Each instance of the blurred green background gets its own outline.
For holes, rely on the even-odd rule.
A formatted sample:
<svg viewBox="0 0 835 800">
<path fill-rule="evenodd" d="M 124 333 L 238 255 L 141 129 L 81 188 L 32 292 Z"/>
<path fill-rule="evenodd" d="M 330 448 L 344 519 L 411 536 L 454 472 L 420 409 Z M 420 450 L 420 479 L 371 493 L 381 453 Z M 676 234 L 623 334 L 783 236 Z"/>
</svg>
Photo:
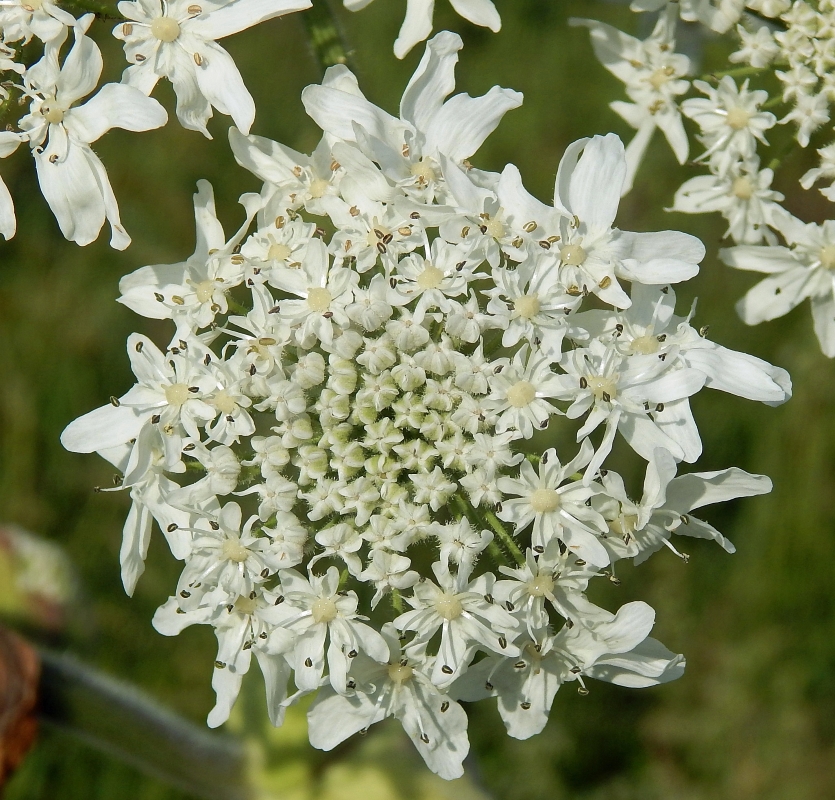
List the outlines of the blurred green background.
<svg viewBox="0 0 835 800">
<path fill-rule="evenodd" d="M 690 564 L 662 551 L 638 570 L 619 564 L 620 587 L 594 587 L 591 598 L 611 609 L 637 598 L 658 609 L 657 637 L 689 660 L 683 680 L 649 690 L 628 690 L 594 682 L 586 698 L 567 688 L 558 694 L 546 732 L 523 743 L 508 738 L 491 702 L 471 706 L 469 781 L 442 788 L 421 778 L 404 781 L 405 763 L 385 756 L 386 773 L 363 783 L 360 773 L 377 771 L 395 725 L 368 737 L 362 751 L 327 757 L 307 746 L 298 718 L 276 740 L 276 797 L 347 798 L 360 786 L 365 798 L 487 796 L 506 800 L 811 799 L 835 797 L 835 380 L 832 363 L 819 353 L 807 306 L 774 323 L 746 329 L 732 309 L 754 277 L 725 268 L 716 257 L 725 227 L 719 216 L 695 217 L 666 213 L 676 187 L 698 170 L 677 166 L 665 142 L 657 137 L 618 218 L 620 228 L 643 231 L 671 227 L 700 235 L 709 250 L 700 276 L 680 291 L 680 312 L 699 297 L 696 325 L 710 325 L 710 338 L 789 368 L 796 386 L 793 400 L 777 410 L 705 390 L 693 402 L 706 453 L 694 469 L 711 470 L 733 465 L 772 476 L 773 494 L 707 511 L 707 518 L 734 541 L 739 551 L 731 557 L 709 542 L 683 541 Z M 112 675 L 128 680 L 200 725 L 213 702 L 210 681 L 216 643 L 209 627 L 192 628 L 170 640 L 152 630 L 150 617 L 174 586 L 180 569 L 157 538 L 133 600 L 124 596 L 119 580 L 118 551 L 128 498 L 120 494 L 93 494 L 92 487 L 111 483 L 112 468 L 100 458 L 66 453 L 57 440 L 65 424 L 133 384 L 123 344 L 131 330 L 144 331 L 165 343 L 167 330 L 115 304 L 119 276 L 145 264 L 182 261 L 194 248 L 191 195 L 199 177 L 212 180 L 227 231 L 239 225 L 238 194 L 260 188 L 253 177 L 235 165 L 224 136 L 228 119 L 218 118 L 212 142 L 176 126 L 140 135 L 113 131 L 98 144 L 135 244 L 123 254 L 109 249 L 106 236 L 83 250 L 63 240 L 38 191 L 28 153 L 21 151 L 0 166 L 17 204 L 18 236 L 0 248 L 0 521 L 16 523 L 64 546 L 79 574 L 80 593 L 69 634 L 59 644 Z M 646 36 L 651 24 L 617 3 L 588 0 L 496 0 L 505 25 L 499 36 L 467 24 L 442 0 L 436 10 L 436 27 L 459 31 L 466 42 L 458 72 L 458 89 L 477 96 L 496 83 L 525 92 L 524 106 L 510 113 L 473 162 L 498 171 L 508 160 L 517 163 L 531 192 L 550 201 L 557 164 L 566 145 L 578 137 L 613 130 L 628 139 L 630 132 L 606 104 L 623 96 L 621 86 L 594 60 L 586 31 L 567 27 L 570 16 L 590 16 Z M 301 108 L 300 90 L 320 78 L 298 15 L 262 25 L 226 41 L 259 107 L 254 132 L 309 152 L 319 136 Z M 172 800 L 186 796 L 54 730 L 44 729 L 39 743 L 8 788 L 8 800 L 99 798 Z M 398 63 L 390 51 L 404 12 L 403 0 L 378 0 L 362 13 L 339 15 L 365 94 L 392 112 L 423 48 Z M 809 152 L 793 152 L 777 182 L 791 211 L 816 222 L 832 213 L 818 191 L 800 192 L 796 179 L 814 161 Z M 725 67 L 729 44 L 688 26 L 680 38 L 700 73 Z M 109 80 L 117 80 L 124 62 L 106 22 L 97 24 Z M 617 463 L 637 494 L 643 477 L 638 461 L 622 457 Z M 783 151 L 791 131 L 772 130 L 773 152 Z M 171 108 L 173 96 L 166 83 L 156 95 Z"/>
</svg>

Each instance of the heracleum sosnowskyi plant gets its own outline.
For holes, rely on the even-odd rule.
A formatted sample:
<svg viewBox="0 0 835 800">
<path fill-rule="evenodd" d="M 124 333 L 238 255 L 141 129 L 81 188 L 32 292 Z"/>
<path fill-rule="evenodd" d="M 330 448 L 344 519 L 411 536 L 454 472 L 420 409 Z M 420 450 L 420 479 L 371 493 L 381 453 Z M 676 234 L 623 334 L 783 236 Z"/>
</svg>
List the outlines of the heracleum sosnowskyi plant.
<svg viewBox="0 0 835 800">
<path fill-rule="evenodd" d="M 308 114 L 324 133 L 310 156 L 249 133 L 256 109 L 235 65 L 216 40 L 270 18 L 308 7 L 308 2 L 153 3 L 129 0 L 115 29 L 129 62 L 121 84 L 109 84 L 82 106 L 101 74 L 101 54 L 88 34 L 93 16 L 72 17 L 59 7 L 12 5 L 0 10 L 7 67 L 16 77 L 3 91 L 30 99 L 30 111 L 6 132 L 5 155 L 28 140 L 42 189 L 67 239 L 86 245 L 109 219 L 115 248 L 129 245 L 105 171 L 89 145 L 112 126 L 139 131 L 165 124 L 167 114 L 149 95 L 161 76 L 173 82 L 179 122 L 203 134 L 213 109 L 232 117 L 229 140 L 237 162 L 264 182 L 261 192 L 241 196 L 244 222 L 230 237 L 217 219 L 212 187 L 202 180 L 195 195 L 196 249 L 186 261 L 145 266 L 122 278 L 120 302 L 146 318 L 171 321 L 167 345 L 133 333 L 126 346 L 137 385 L 69 425 L 61 440 L 70 451 L 97 452 L 115 465 L 132 500 L 121 549 L 122 580 L 129 595 L 140 577 L 155 522 L 184 568 L 174 593 L 153 618 L 156 629 L 170 636 L 193 624 L 211 625 L 218 639 L 211 727 L 226 722 L 254 654 L 265 679 L 270 720 L 281 725 L 287 706 L 316 693 L 308 713 L 311 744 L 327 750 L 389 715 L 399 719 L 430 768 L 446 779 L 461 776 L 468 747 L 464 703 L 495 696 L 510 736 L 523 739 L 542 731 L 559 686 L 575 680 L 582 695 L 589 677 L 638 688 L 674 679 L 685 662 L 649 636 L 656 612 L 640 600 L 606 611 L 584 595 L 592 577 L 616 581 L 616 561 L 631 557 L 637 564 L 665 546 L 685 560 L 672 534 L 712 539 L 732 553 L 733 545 L 692 513 L 704 505 L 769 491 L 769 478 L 733 469 L 677 475 L 679 464 L 698 460 L 702 445 L 688 399 L 706 386 L 776 406 L 792 393 L 786 371 L 712 342 L 676 311 L 674 286 L 696 275 L 705 249 L 695 237 L 675 231 L 631 232 L 614 227 L 620 198 L 635 176 L 635 154 L 659 126 L 680 155 L 682 122 L 675 108 L 688 64 L 635 66 L 633 110 L 620 109 L 643 138 L 627 151 L 613 133 L 570 144 L 557 169 L 553 202 L 546 205 L 528 193 L 512 163 L 496 174 L 475 168 L 469 160 L 522 96 L 499 86 L 476 98 L 454 92 L 460 37 L 443 31 L 430 40 L 394 117 L 365 98 L 352 71 L 338 63 L 301 96 Z M 754 95 L 730 133 L 705 143 L 711 157 L 730 140 L 748 157 L 769 118 Z M 643 498 L 631 500 L 620 477 L 604 465 L 621 439 L 647 462 Z M 431 30 L 431 6 L 410 3 L 395 53 L 401 57 Z M 457 1 L 453 8 L 472 22 L 497 30 L 500 22 L 491 1 Z M 566 453 L 534 446 L 534 435 L 553 426 L 572 431 L 577 447 Z M 656 28 L 657 54 L 669 51 L 677 7 Z M 44 58 L 28 65 L 15 60 L 34 36 L 44 42 Z M 6 191 L 2 232 L 14 233 L 14 211 Z M 662 96 L 649 101 L 639 91 L 643 78 Z M 657 102 L 669 103 L 667 123 L 659 123 Z M 74 44 L 61 59 L 71 26 Z"/>
</svg>

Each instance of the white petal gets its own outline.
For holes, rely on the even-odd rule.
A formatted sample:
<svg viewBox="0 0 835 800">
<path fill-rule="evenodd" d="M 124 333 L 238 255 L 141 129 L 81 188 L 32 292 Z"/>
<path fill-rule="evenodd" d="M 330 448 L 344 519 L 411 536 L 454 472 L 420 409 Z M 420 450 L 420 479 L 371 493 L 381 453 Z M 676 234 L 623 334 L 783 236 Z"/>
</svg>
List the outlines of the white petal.
<svg viewBox="0 0 835 800">
<path fill-rule="evenodd" d="M 450 99 L 435 116 L 430 127 L 426 131 L 426 148 L 430 153 L 434 150 L 447 156 L 455 161 L 460 162 L 474 154 L 485 140 L 495 129 L 506 112 L 521 105 L 523 98 L 521 93 L 494 85 L 484 96 L 473 98 L 466 94 L 459 94 Z"/>
<path fill-rule="evenodd" d="M 560 197 L 570 213 L 576 215 L 592 230 L 606 230 L 611 227 L 615 219 L 626 174 L 626 161 L 623 143 L 614 133 L 604 136 L 595 136 L 586 142 L 582 155 L 570 175 L 567 197 Z"/>
<path fill-rule="evenodd" d="M 244 135 L 248 134 L 255 117 L 255 107 L 253 99 L 243 82 L 242 77 L 230 55 L 218 45 L 207 41 L 200 51 L 202 61 L 199 66 L 195 65 L 197 83 L 204 97 L 219 111 L 230 116 Z"/>
<path fill-rule="evenodd" d="M 419 42 L 425 40 L 431 32 L 434 7 L 434 0 L 407 0 L 407 8 L 405 17 L 394 45 L 394 54 L 401 59 Z"/>
<path fill-rule="evenodd" d="M 781 317 L 798 305 L 812 293 L 814 284 L 814 272 L 797 265 L 795 268 L 769 276 L 753 287 L 736 305 L 737 312 L 745 323 L 751 325 Z"/>
<path fill-rule="evenodd" d="M 786 371 L 748 354 L 734 351 L 711 342 L 705 342 L 706 346 L 687 349 L 681 354 L 688 366 L 703 371 L 708 377 L 705 386 L 753 400 L 773 404 L 783 403 L 791 397 L 792 392 L 790 376 Z"/>
<path fill-rule="evenodd" d="M 738 498 L 758 495 L 770 492 L 772 488 L 772 482 L 767 476 L 751 474 L 735 467 L 720 471 L 683 475 L 676 478 L 669 484 L 666 504 L 677 511 L 686 512 L 711 504 Z"/>
<path fill-rule="evenodd" d="M 106 218 L 104 201 L 94 172 L 86 157 L 85 148 L 71 142 L 67 143 L 66 157 L 56 159 L 53 164 L 49 159 L 53 154 L 53 136 L 51 132 L 50 147 L 40 153 L 34 152 L 37 174 L 42 192 L 57 220 L 62 233 L 67 239 L 83 246 L 95 240 Z"/>
<path fill-rule="evenodd" d="M 820 343 L 823 353 L 830 358 L 835 358 L 835 302 L 831 295 L 813 297 L 811 302 L 815 333 Z"/>
<path fill-rule="evenodd" d="M 110 448 L 126 443 L 137 436 L 148 414 L 140 414 L 131 408 L 122 406 L 115 407 L 111 404 L 107 404 L 76 419 L 65 428 L 61 435 L 61 443 L 70 452 L 87 453 Z"/>
<path fill-rule="evenodd" d="M 169 116 L 161 104 L 154 99 L 146 96 L 137 88 L 123 84 L 110 83 L 105 85 L 97 94 L 86 103 L 69 111 L 65 118 L 67 126 L 80 141 L 87 143 L 94 142 L 110 129 L 115 127 L 138 132 L 158 128 L 166 124 Z"/>
<path fill-rule="evenodd" d="M 374 723 L 386 717 L 386 710 L 381 706 L 377 708 L 376 697 L 358 693 L 352 696 L 343 696 L 338 694 L 329 686 L 325 686 L 320 689 L 307 714 L 309 739 L 311 745 L 317 749 L 329 751 L 348 738 Z"/>
<path fill-rule="evenodd" d="M 56 87 L 56 99 L 65 108 L 92 92 L 96 86 L 102 71 L 103 63 L 100 50 L 94 41 L 76 30 L 76 41 L 63 63 Z"/>
<path fill-rule="evenodd" d="M 215 40 L 237 33 L 267 20 L 297 11 L 310 8 L 312 4 L 310 0 L 234 0 L 187 23 L 189 31 L 204 39 Z"/>
<path fill-rule="evenodd" d="M 799 263 L 788 248 L 775 246 L 771 247 L 747 245 L 719 250 L 720 259 L 729 266 L 742 270 L 769 273 L 775 273 L 784 272 L 798 267 Z"/>
<path fill-rule="evenodd" d="M 351 142 L 355 141 L 354 124 L 359 125 L 368 133 L 384 141 L 397 138 L 397 132 L 403 130 L 403 124 L 364 98 L 353 94 L 326 86 L 310 85 L 302 91 L 302 100 L 306 111 L 322 130 L 345 141 Z"/>
<path fill-rule="evenodd" d="M 419 130 L 426 130 L 430 125 L 434 117 L 440 110 L 446 97 L 455 89 L 455 68 L 458 61 L 458 52 L 464 46 L 461 37 L 446 30 L 435 36 L 427 45 L 423 57 L 403 93 L 400 108 L 401 118 L 411 123 Z"/>
<path fill-rule="evenodd" d="M 501 28 L 501 19 L 498 12 L 493 4 L 492 0 L 451 0 L 451 4 L 457 13 L 474 24 L 488 28 L 494 32 L 498 32 Z"/>
<path fill-rule="evenodd" d="M 306 161 L 306 157 L 280 144 L 266 138 L 252 135 L 244 136 L 236 127 L 229 127 L 229 141 L 237 162 L 262 180 L 276 184 L 293 178 L 293 169 Z"/>
<path fill-rule="evenodd" d="M 7 240 L 13 237 L 16 231 L 16 220 L 13 202 L 9 191 L 6 185 L 0 177 L 0 234 Z"/>
</svg>

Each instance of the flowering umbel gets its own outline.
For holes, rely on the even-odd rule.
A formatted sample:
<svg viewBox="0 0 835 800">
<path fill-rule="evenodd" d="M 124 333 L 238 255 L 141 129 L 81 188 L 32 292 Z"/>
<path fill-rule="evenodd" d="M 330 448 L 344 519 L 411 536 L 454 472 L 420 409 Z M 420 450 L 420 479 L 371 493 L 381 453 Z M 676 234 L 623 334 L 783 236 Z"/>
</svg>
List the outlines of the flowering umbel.
<svg viewBox="0 0 835 800">
<path fill-rule="evenodd" d="M 685 662 L 649 636 L 655 612 L 643 602 L 626 603 L 615 614 L 594 605 L 584 594 L 592 578 L 614 578 L 614 562 L 670 548 L 672 533 L 726 540 L 689 512 L 712 502 L 769 491 L 769 479 L 737 470 L 676 476 L 677 462 L 696 460 L 702 448 L 688 399 L 705 386 L 776 404 L 790 396 L 789 376 L 769 364 L 708 342 L 675 312 L 673 284 L 694 276 L 705 250 L 697 239 L 679 232 L 632 233 L 613 226 L 627 169 L 623 145 L 614 134 L 574 142 L 559 167 L 552 206 L 531 197 L 512 164 L 498 174 L 474 169 L 468 160 L 521 95 L 496 86 L 482 98 L 452 94 L 460 38 L 443 32 L 430 41 L 395 118 L 366 100 L 348 69 L 334 66 L 302 99 L 325 136 L 311 156 L 233 129 L 230 140 L 238 161 L 264 181 L 261 194 L 241 197 L 246 222 L 229 238 L 217 219 L 211 187 L 202 181 L 195 197 L 197 240 L 194 256 L 181 263 L 143 267 L 121 281 L 121 302 L 145 317 L 172 320 L 173 338 L 164 350 L 137 333 L 127 343 L 136 383 L 127 393 L 70 424 L 61 438 L 69 450 L 100 453 L 119 468 L 132 500 L 122 547 L 123 581 L 129 594 L 142 571 L 153 519 L 184 566 L 176 591 L 153 618 L 158 631 L 173 635 L 192 623 L 212 625 L 219 643 L 212 682 L 218 697 L 208 723 L 225 722 L 254 655 L 265 677 L 270 718 L 279 725 L 288 704 L 317 691 L 309 712 L 311 743 L 326 750 L 388 715 L 399 719 L 428 765 L 445 778 L 459 777 L 468 748 L 463 702 L 495 695 L 510 735 L 524 739 L 542 729 L 559 686 L 574 680 L 583 694 L 589 677 L 640 688 L 680 676 Z M 619 437 L 649 462 L 643 500 L 630 500 L 619 477 L 602 466 Z M 558 424 L 576 433 L 577 452 L 538 451 L 539 434 Z"/>
</svg>

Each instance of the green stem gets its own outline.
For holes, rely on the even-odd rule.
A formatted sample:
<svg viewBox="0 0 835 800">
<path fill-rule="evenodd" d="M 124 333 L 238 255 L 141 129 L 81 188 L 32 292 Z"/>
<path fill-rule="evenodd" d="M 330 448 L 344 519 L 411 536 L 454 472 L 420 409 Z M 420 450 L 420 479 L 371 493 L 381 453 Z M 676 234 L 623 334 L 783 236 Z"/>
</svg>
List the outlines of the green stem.
<svg viewBox="0 0 835 800">
<path fill-rule="evenodd" d="M 240 742 L 228 736 L 212 734 L 180 717 L 131 686 L 113 679 L 65 655 L 41 651 L 40 714 L 43 721 L 70 734 L 96 748 L 195 797 L 207 800 L 248 800 L 252 795 L 247 788 L 245 752 Z"/>
<path fill-rule="evenodd" d="M 313 6 L 301 15 L 302 20 L 306 29 L 310 46 L 313 54 L 323 72 L 328 68 L 337 64 L 349 64 L 349 57 L 341 30 L 329 0 L 316 0 Z"/>
<path fill-rule="evenodd" d="M 394 609 L 398 614 L 402 614 L 405 609 L 402 596 L 399 590 L 393 587 L 391 594 L 391 599 L 392 605 Z"/>
<path fill-rule="evenodd" d="M 777 96 L 771 98 L 762 105 L 760 109 L 771 109 L 783 104 L 784 102 L 782 98 Z"/>
<path fill-rule="evenodd" d="M 523 553 L 512 536 L 493 512 L 487 511 L 485 515 L 486 520 L 515 560 L 518 565 L 522 566 L 526 563 L 524 554 Z"/>
</svg>

